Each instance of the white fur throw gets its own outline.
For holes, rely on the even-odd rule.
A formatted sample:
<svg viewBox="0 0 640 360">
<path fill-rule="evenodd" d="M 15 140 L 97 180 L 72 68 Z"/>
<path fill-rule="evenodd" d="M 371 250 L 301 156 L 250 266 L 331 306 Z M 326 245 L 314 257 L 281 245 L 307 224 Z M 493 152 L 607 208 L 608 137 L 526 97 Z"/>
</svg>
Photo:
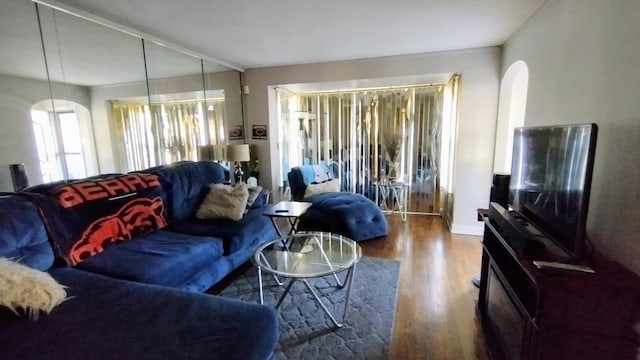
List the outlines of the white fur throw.
<svg viewBox="0 0 640 360">
<path fill-rule="evenodd" d="M 305 199 L 313 195 L 321 193 L 332 192 L 340 192 L 339 179 L 331 179 L 333 180 L 326 181 L 322 183 L 314 184 L 310 184 L 306 186 L 304 197 Z"/>
<path fill-rule="evenodd" d="M 38 316 L 41 312 L 50 313 L 52 309 L 66 299 L 67 294 L 63 286 L 61 285 L 46 272 L 40 271 L 10 260 L 4 258 L 0 258 L 0 305 L 5 306 L 18 315 L 18 309 L 22 310 L 33 320 L 37 320 Z"/>
<path fill-rule="evenodd" d="M 197 210 L 195 216 L 200 219 L 211 219 L 226 218 L 238 221 L 242 218 L 245 212 L 248 196 L 247 184 L 240 184 L 235 186 L 220 184 L 212 184 L 209 191 Z"/>
</svg>

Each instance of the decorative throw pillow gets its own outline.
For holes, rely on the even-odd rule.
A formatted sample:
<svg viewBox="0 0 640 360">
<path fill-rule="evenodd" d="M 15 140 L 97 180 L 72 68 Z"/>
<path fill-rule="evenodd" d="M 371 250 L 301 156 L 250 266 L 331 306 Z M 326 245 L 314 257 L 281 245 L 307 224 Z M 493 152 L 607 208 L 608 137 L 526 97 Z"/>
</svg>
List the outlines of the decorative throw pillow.
<svg viewBox="0 0 640 360">
<path fill-rule="evenodd" d="M 19 310 L 24 311 L 30 319 L 36 320 L 41 312 L 50 313 L 52 309 L 66 299 L 67 294 L 62 285 L 61 285 L 46 272 L 40 271 L 10 260 L 5 258 L 0 258 L 0 305 L 7 307 L 17 315 Z"/>
<path fill-rule="evenodd" d="M 339 179 L 331 179 L 333 180 L 326 181 L 322 183 L 316 184 L 310 184 L 306 186 L 304 197 L 305 199 L 313 195 L 321 193 L 332 192 L 340 192 Z"/>
<path fill-rule="evenodd" d="M 249 187 L 247 188 L 248 192 L 248 197 L 246 205 L 247 208 L 250 209 L 260 194 L 262 190 L 262 186 L 256 186 L 254 187 Z"/>
<path fill-rule="evenodd" d="M 243 217 L 246 207 L 248 196 L 248 192 L 246 184 L 240 184 L 235 186 L 220 184 L 212 184 L 209 191 L 197 210 L 195 216 L 200 219 L 214 219 L 225 218 L 238 221 Z"/>
</svg>

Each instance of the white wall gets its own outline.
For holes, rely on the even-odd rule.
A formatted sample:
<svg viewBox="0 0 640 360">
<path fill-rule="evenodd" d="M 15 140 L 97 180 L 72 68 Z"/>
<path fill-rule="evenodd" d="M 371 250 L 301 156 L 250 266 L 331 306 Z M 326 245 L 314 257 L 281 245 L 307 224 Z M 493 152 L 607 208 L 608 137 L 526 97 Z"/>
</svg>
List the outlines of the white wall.
<svg viewBox="0 0 640 360">
<path fill-rule="evenodd" d="M 599 0 L 550 0 L 504 45 L 503 70 L 517 60 L 524 60 L 529 68 L 529 84 L 525 124 L 529 126 L 569 123 L 597 122 L 599 129 L 587 233 L 598 251 L 640 273 L 640 166 L 638 158 L 640 154 L 640 75 L 638 68 L 640 53 L 640 2 L 636 0 L 603 1 Z"/>
<path fill-rule="evenodd" d="M 250 88 L 250 93 L 247 97 L 247 111 L 249 127 L 253 124 L 269 124 L 269 140 L 248 140 L 258 146 L 261 170 L 260 183 L 272 189 L 277 189 L 278 155 L 276 131 L 278 127 L 274 94 L 272 87 L 278 85 L 341 81 L 357 79 L 389 78 L 448 73 L 461 73 L 461 79 L 455 173 L 456 179 L 454 185 L 455 199 L 452 231 L 465 233 L 482 234 L 482 226 L 476 220 L 476 208 L 487 206 L 491 181 L 498 92 L 501 49 L 496 47 L 458 51 L 314 64 L 288 66 L 246 70 L 246 82 Z"/>
<path fill-rule="evenodd" d="M 0 191 L 14 191 L 8 165 L 14 163 L 24 163 L 30 184 L 37 184 L 42 182 L 31 119 L 31 109 L 34 104 L 45 99 L 51 99 L 48 82 L 5 75 L 0 75 L 0 123 Z M 73 101 L 89 108 L 89 93 L 87 87 L 53 84 L 53 89 L 56 98 Z"/>
</svg>

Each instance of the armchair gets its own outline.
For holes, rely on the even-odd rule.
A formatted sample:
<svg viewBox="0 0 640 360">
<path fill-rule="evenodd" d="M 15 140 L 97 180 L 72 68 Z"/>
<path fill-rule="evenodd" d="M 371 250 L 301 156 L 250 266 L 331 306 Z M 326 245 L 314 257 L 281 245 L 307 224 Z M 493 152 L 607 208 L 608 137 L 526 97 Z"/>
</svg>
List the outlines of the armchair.
<svg viewBox="0 0 640 360">
<path fill-rule="evenodd" d="M 312 206 L 299 219 L 297 230 L 322 231 L 327 231 L 346 236 L 356 241 L 368 240 L 386 235 L 389 230 L 385 216 L 374 202 L 362 195 L 344 191 L 319 193 L 305 198 L 305 190 L 309 184 L 309 177 L 304 175 L 309 172 L 312 165 L 304 165 L 292 168 L 288 175 L 289 184 L 293 200 L 311 202 Z"/>
</svg>

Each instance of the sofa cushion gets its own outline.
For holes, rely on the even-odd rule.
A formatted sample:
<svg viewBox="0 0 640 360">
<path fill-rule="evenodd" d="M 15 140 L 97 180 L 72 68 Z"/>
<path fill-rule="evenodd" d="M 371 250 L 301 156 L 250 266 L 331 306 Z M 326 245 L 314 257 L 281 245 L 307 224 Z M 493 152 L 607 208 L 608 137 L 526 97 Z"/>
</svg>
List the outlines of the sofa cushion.
<svg viewBox="0 0 640 360">
<path fill-rule="evenodd" d="M 193 217 L 180 222 L 169 225 L 168 230 L 184 234 L 203 236 L 215 236 L 221 238 L 223 242 L 225 255 L 234 253 L 240 249 L 256 246 L 266 241 L 275 239 L 277 235 L 275 228 L 267 216 L 262 215 L 265 207 L 250 210 L 238 221 L 227 219 L 198 219 Z"/>
<path fill-rule="evenodd" d="M 320 183 L 337 178 L 337 163 L 333 163 L 330 165 L 304 165 L 291 168 L 287 175 L 287 178 L 289 182 L 292 200 L 297 201 L 303 200 L 305 196 L 305 190 L 309 184 Z M 347 190 L 346 187 L 346 181 L 342 181 L 339 188 L 343 191 Z"/>
<path fill-rule="evenodd" d="M 278 325 L 275 311 L 269 307 L 215 296 L 195 293 L 163 287 L 118 280 L 70 268 L 62 268 L 51 271 L 51 275 L 61 283 L 67 286 L 70 298 L 54 309 L 51 314 L 42 316 L 34 322 L 18 316 L 5 309 L 0 309 L 0 338 L 4 345 L 0 357 L 7 359 L 135 359 L 267 359 L 274 350 L 278 337 Z"/>
<path fill-rule="evenodd" d="M 7 194 L 5 195 L 0 195 L 0 257 L 4 257 L 17 260 L 26 265 L 39 270 L 46 270 L 50 268 L 54 261 L 54 253 L 48 238 L 44 223 L 42 222 L 36 206 L 24 197 L 14 194 Z"/>
<path fill-rule="evenodd" d="M 221 257 L 223 252 L 221 240 L 213 237 L 198 237 L 161 230 L 140 236 L 130 241 L 110 247 L 98 255 L 87 259 L 76 266 L 80 269 L 109 276 L 116 278 L 179 288 L 183 287 L 199 274 L 204 269 L 212 267 L 214 262 Z"/>
<path fill-rule="evenodd" d="M 168 203 L 169 217 L 169 223 L 177 222 L 193 216 L 209 189 L 209 185 L 213 183 L 221 183 L 225 182 L 225 169 L 219 164 L 209 161 L 202 161 L 196 162 L 186 161 L 170 165 L 163 166 L 153 170 L 152 173 L 159 175 L 169 199 Z"/>
<path fill-rule="evenodd" d="M 32 319 L 36 321 L 41 312 L 50 313 L 52 309 L 66 298 L 66 293 L 63 286 L 58 283 L 47 273 L 4 258 L 0 258 L 0 307 L 4 306 L 17 314 L 25 314 Z"/>
<path fill-rule="evenodd" d="M 134 173 L 118 176 L 73 182 L 39 190 L 43 196 L 31 195 L 31 199 L 40 206 L 51 238 L 59 255 L 71 265 L 77 264 L 86 258 L 97 254 L 113 243 L 127 240 L 166 226 L 165 201 L 165 193 L 156 174 L 145 173 Z"/>
<path fill-rule="evenodd" d="M 211 184 L 208 192 L 198 208 L 195 215 L 199 219 L 223 219 L 240 220 L 245 212 L 249 195 L 246 184 L 241 184 L 234 186 L 222 184 Z"/>
<path fill-rule="evenodd" d="M 305 190 L 304 197 L 305 199 L 311 196 L 318 194 L 330 192 L 339 192 L 340 190 L 339 179 L 332 179 L 321 183 L 313 184 L 315 183 L 308 184 Z"/>
</svg>

